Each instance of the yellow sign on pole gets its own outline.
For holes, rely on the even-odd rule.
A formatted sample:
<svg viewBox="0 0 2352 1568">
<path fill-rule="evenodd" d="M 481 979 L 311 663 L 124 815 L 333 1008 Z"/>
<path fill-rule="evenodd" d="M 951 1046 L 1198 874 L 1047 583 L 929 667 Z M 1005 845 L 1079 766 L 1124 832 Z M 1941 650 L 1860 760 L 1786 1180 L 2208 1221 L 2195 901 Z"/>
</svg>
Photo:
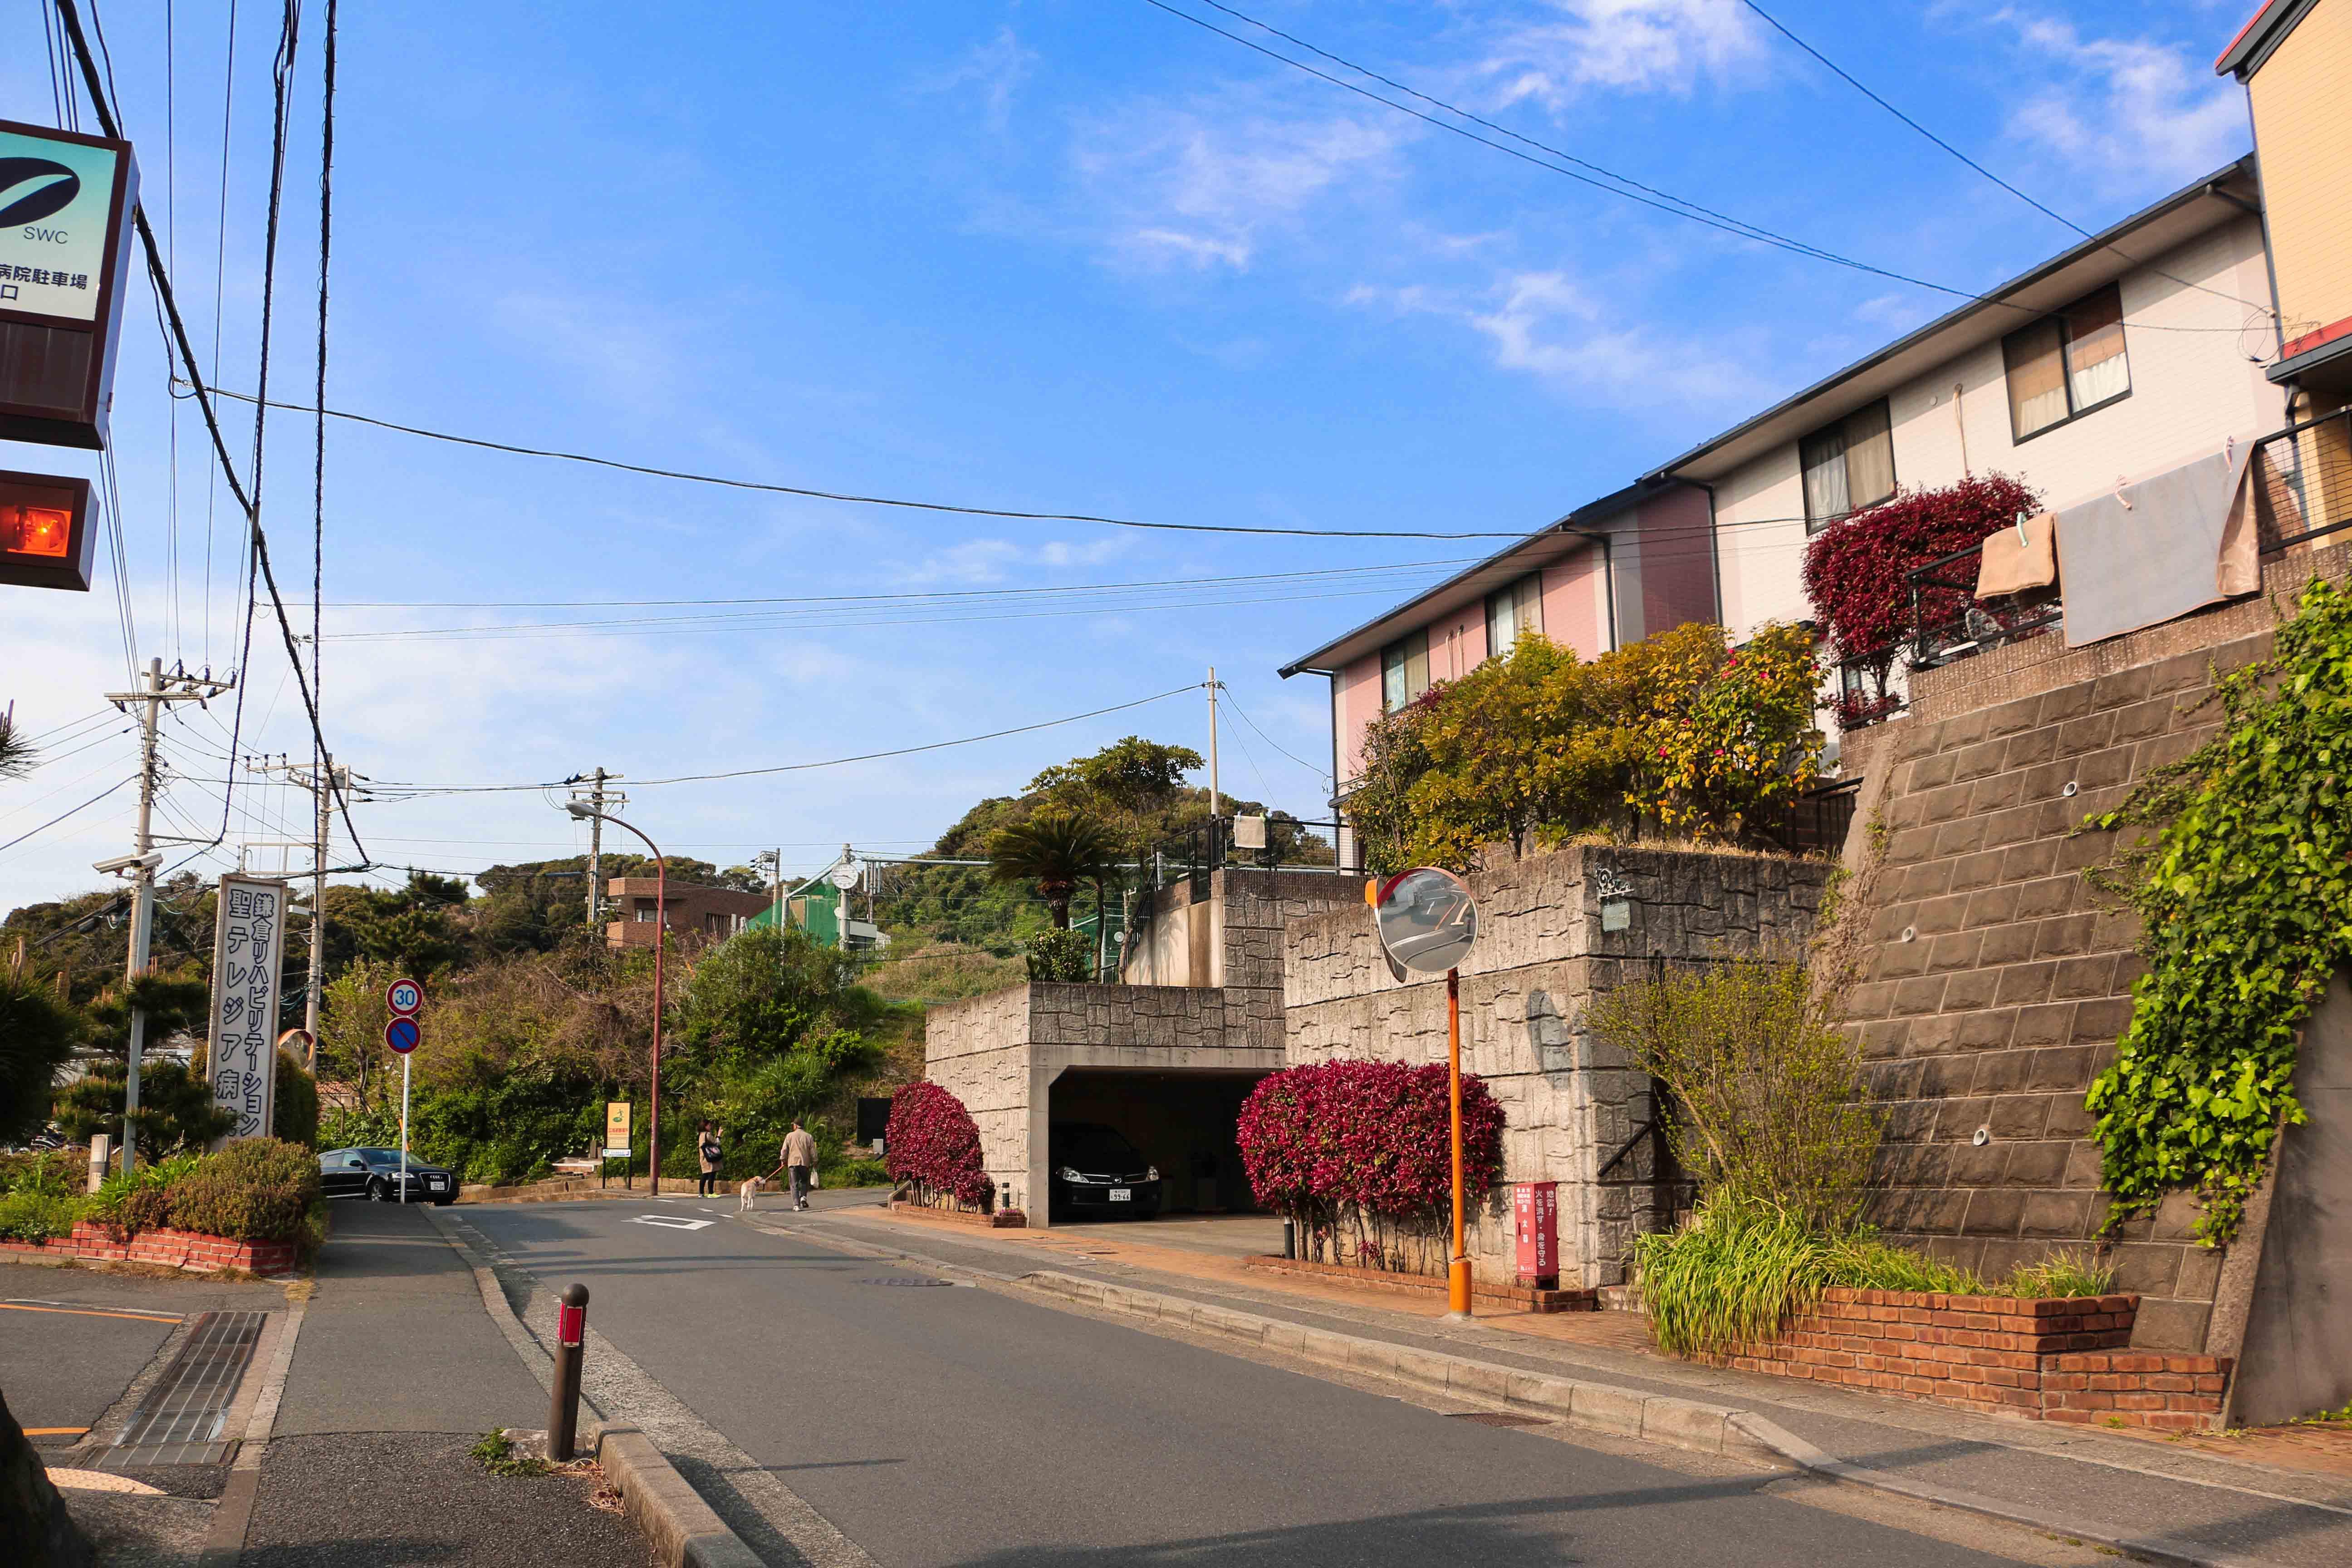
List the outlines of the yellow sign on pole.
<svg viewBox="0 0 2352 1568">
<path fill-rule="evenodd" d="M 607 1157 L 620 1157 L 625 1155 L 630 1146 L 631 1131 L 631 1102 L 625 1100 L 607 1103 L 605 1145 Z"/>
</svg>

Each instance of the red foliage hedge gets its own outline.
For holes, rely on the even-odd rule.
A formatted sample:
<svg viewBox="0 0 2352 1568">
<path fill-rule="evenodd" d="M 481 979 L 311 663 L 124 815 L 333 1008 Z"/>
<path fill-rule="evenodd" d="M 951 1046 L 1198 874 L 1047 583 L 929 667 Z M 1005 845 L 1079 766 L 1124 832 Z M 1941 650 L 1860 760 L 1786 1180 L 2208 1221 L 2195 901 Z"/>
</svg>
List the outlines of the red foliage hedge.
<svg viewBox="0 0 2352 1568">
<path fill-rule="evenodd" d="M 992 1194 L 992 1184 L 985 1171 L 977 1125 L 959 1098 L 937 1084 L 918 1080 L 896 1092 L 886 1129 L 886 1169 L 892 1181 L 912 1183 L 921 1194 L 948 1195 L 971 1205 L 983 1205 Z"/>
<path fill-rule="evenodd" d="M 1883 683 L 1913 622 L 1908 571 L 1976 544 L 2025 513 L 2042 510 L 2038 494 L 2011 476 L 1990 473 L 1940 489 L 1898 491 L 1893 500 L 1831 526 L 1808 542 L 1803 565 L 1803 585 L 1842 661 L 1865 661 Z M 1974 601 L 1966 591 L 1937 588 L 1924 592 L 1920 613 L 1929 625 L 1951 621 L 1961 616 Z"/>
<path fill-rule="evenodd" d="M 1265 1206 L 1293 1216 L 1328 1216 L 1351 1207 L 1391 1221 L 1428 1222 L 1451 1210 L 1451 1153 L 1448 1072 L 1443 1065 L 1412 1066 L 1398 1062 L 1336 1060 L 1283 1069 L 1260 1081 L 1242 1107 L 1236 1135 L 1255 1196 Z M 1481 1079 L 1466 1073 L 1463 1079 L 1465 1199 L 1475 1202 L 1501 1180 L 1504 1113 Z"/>
</svg>

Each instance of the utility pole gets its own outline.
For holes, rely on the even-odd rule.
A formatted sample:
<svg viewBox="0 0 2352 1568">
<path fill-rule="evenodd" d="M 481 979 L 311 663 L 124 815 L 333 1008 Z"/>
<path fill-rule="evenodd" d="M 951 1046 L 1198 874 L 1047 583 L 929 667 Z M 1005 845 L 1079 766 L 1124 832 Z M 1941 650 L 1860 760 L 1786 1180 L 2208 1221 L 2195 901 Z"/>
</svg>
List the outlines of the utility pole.
<svg viewBox="0 0 2352 1568">
<path fill-rule="evenodd" d="M 263 774 L 280 774 L 291 784 L 314 795 L 314 838 L 309 847 L 313 856 L 311 920 L 304 1027 L 310 1042 L 305 1067 L 315 1073 L 325 970 L 325 925 L 324 897 L 331 837 L 331 813 L 337 789 L 349 792 L 353 776 L 350 769 L 325 756 L 323 769 L 295 764 L 282 755 L 276 761 L 247 762 L 247 771 Z"/>
<path fill-rule="evenodd" d="M 1209 715 L 1210 821 L 1212 837 L 1211 852 L 1213 858 L 1215 825 L 1220 813 L 1218 743 L 1217 695 L 1220 686 L 1214 667 L 1209 667 L 1207 683 Z"/>
<path fill-rule="evenodd" d="M 133 879 L 133 903 L 125 983 L 136 982 L 150 965 L 155 869 L 162 857 L 155 851 L 152 825 L 157 782 L 157 732 L 160 715 L 164 703 L 191 700 L 202 702 L 230 689 L 234 683 L 179 674 L 165 678 L 160 658 L 152 658 L 139 690 L 107 694 L 106 700 L 121 709 L 134 701 L 142 704 L 141 786 L 133 854 L 122 860 L 100 862 L 97 869 L 130 872 Z M 145 1010 L 135 1005 L 131 1010 L 126 1070 L 123 1172 L 128 1176 L 135 1168 L 135 1116 L 140 1105 L 141 1067 L 146 1024 Z"/>
<path fill-rule="evenodd" d="M 600 765 L 590 776 L 594 783 L 586 793 L 574 788 L 572 798 L 587 804 L 591 808 L 587 817 L 592 836 L 587 871 L 586 913 L 592 933 L 599 924 L 603 880 L 601 873 L 601 831 L 608 804 L 615 810 L 627 804 L 627 797 L 618 791 L 607 791 L 607 782 L 621 778 Z"/>
</svg>

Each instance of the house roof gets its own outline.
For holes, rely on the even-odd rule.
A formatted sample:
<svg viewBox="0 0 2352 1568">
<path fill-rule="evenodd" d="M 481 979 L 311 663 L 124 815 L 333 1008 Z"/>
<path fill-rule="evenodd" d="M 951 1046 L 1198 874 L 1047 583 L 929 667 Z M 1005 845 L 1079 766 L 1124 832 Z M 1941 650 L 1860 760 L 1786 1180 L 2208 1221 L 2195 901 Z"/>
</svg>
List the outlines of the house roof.
<svg viewBox="0 0 2352 1568">
<path fill-rule="evenodd" d="M 2248 21 L 2215 62 L 2216 74 L 2234 74 L 2242 79 L 2253 74 L 2298 22 L 2315 5 L 2317 0 L 2266 0 Z"/>
<path fill-rule="evenodd" d="M 2181 189 L 1760 413 L 1652 471 L 1651 479 L 1675 478 L 1703 483 L 1717 479 L 1768 450 L 1789 443 L 1879 398 L 1945 362 L 2000 338 L 2041 315 L 2055 310 L 2195 236 L 2260 207 L 2252 159 L 2250 154 Z M 2126 239 L 2134 242 L 2132 254 L 2119 247 Z"/>
<path fill-rule="evenodd" d="M 1483 599 L 1487 593 L 1529 572 L 1593 544 L 1592 533 L 1605 521 L 1667 487 L 1668 482 L 1644 480 L 1582 507 L 1279 668 L 1284 679 L 1301 673 L 1329 673 L 1422 625 Z"/>
<path fill-rule="evenodd" d="M 1706 484 L 1777 446 L 1787 444 L 1880 397 L 1921 374 L 2070 302 L 2199 234 L 2259 208 L 2259 191 L 2250 154 L 2183 188 L 1666 463 L 1624 489 L 1591 502 L 1281 668 L 1280 675 L 1332 672 L 1413 628 L 1479 600 L 1485 594 L 1528 571 L 1591 545 L 1590 533 L 1638 502 L 1679 482 Z M 2299 0 L 2276 0 L 2271 9 L 2290 7 Z M 2119 246 L 2132 240 L 2135 255 Z"/>
</svg>

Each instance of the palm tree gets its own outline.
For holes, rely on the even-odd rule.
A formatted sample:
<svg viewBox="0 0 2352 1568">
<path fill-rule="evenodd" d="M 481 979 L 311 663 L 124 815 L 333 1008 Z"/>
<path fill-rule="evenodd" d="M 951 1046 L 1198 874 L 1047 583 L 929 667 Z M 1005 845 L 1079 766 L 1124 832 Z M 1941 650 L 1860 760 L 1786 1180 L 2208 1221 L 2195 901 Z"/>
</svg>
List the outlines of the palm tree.
<svg viewBox="0 0 2352 1568">
<path fill-rule="evenodd" d="M 14 703 L 4 712 L 0 712 L 0 780 L 20 777 L 30 772 L 38 756 L 17 730 L 14 719 Z"/>
<path fill-rule="evenodd" d="M 1081 882 L 1095 881 L 1099 894 L 1101 880 L 1118 868 L 1118 847 L 1110 832 L 1097 817 L 1072 811 L 1040 811 L 1026 821 L 998 831 L 987 843 L 992 879 L 1004 882 L 1032 881 L 1047 904 L 1055 929 L 1067 930 L 1071 900 Z"/>
</svg>

